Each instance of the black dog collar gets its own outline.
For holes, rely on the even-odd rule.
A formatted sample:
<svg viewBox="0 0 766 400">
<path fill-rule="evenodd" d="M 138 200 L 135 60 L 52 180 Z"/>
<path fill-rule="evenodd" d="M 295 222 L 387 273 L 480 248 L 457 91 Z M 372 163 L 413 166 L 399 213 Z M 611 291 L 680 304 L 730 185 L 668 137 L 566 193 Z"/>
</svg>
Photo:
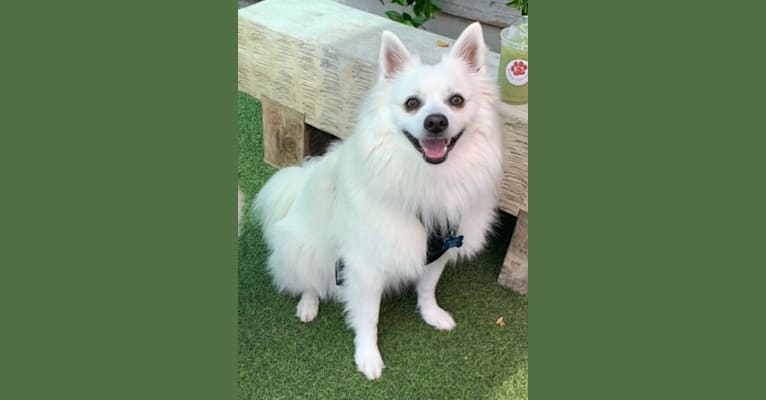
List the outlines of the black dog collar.
<svg viewBox="0 0 766 400">
<path fill-rule="evenodd" d="M 430 264 L 438 259 L 447 251 L 451 248 L 461 248 L 464 235 L 456 236 L 457 227 L 452 227 L 446 231 L 448 232 L 440 232 L 430 231 L 427 243 L 426 265 Z"/>
<path fill-rule="evenodd" d="M 451 248 L 461 248 L 464 235 L 456 236 L 457 228 L 454 226 L 449 228 L 446 232 L 440 232 L 432 231 L 430 232 L 427 240 L 426 265 L 430 264 L 437 260 Z M 336 285 L 342 285 L 344 280 L 341 275 L 345 266 L 341 257 L 335 262 L 335 277 Z"/>
</svg>

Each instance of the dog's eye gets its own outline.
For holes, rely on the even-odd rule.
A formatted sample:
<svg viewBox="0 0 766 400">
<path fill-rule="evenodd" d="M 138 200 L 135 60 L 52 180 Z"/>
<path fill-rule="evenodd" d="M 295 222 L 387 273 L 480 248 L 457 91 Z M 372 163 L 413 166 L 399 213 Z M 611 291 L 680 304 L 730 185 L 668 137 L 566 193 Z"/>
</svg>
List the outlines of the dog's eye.
<svg viewBox="0 0 766 400">
<path fill-rule="evenodd" d="M 461 95 L 457 95 L 457 94 L 450 97 L 449 101 L 451 105 L 456 107 L 460 107 L 464 104 L 464 99 Z"/>
<path fill-rule="evenodd" d="M 420 107 L 420 101 L 415 97 L 411 97 L 407 99 L 405 103 L 405 107 L 407 111 L 412 111 Z"/>
</svg>

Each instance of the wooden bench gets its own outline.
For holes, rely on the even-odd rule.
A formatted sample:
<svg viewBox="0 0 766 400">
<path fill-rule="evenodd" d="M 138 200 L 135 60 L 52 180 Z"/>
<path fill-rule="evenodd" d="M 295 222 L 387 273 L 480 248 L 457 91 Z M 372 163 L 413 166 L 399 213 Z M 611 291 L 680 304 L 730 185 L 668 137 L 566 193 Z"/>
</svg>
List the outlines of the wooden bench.
<svg viewBox="0 0 766 400">
<path fill-rule="evenodd" d="M 318 129 L 341 139 L 351 135 L 357 108 L 376 78 L 377 62 L 382 30 L 389 30 L 398 35 L 411 52 L 419 54 L 424 62 L 437 63 L 445 50 L 436 45 L 437 40 L 454 43 L 453 39 L 416 29 L 328 0 L 266 0 L 239 10 L 238 23 L 238 90 L 261 100 L 263 110 L 264 160 L 277 168 L 300 163 L 305 156 L 311 155 Z M 518 217 L 513 236 L 498 281 L 522 294 L 527 294 L 528 144 L 528 106 L 502 105 L 498 111 L 504 120 L 505 163 L 501 197 L 498 206 L 502 210 Z M 498 53 L 490 53 L 487 59 L 489 69 L 497 72 Z"/>
</svg>

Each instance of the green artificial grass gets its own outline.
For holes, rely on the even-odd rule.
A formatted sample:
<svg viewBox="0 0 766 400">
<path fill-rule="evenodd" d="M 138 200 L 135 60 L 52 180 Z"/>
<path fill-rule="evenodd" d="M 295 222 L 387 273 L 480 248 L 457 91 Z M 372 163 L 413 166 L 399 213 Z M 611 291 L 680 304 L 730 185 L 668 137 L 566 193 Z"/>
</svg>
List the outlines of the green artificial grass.
<svg viewBox="0 0 766 400">
<path fill-rule="evenodd" d="M 528 368 L 527 321 L 527 298 L 498 285 L 496 281 L 512 229 L 513 219 L 506 216 L 497 230 L 489 248 L 473 261 L 447 267 L 437 289 L 437 297 L 442 307 L 451 312 L 458 325 L 452 332 L 440 332 L 424 323 L 415 310 L 416 298 L 413 290 L 384 299 L 381 307 L 379 327 L 379 345 L 386 367 L 380 380 L 371 382 L 355 369 L 353 358 L 353 333 L 345 324 L 341 305 L 334 303 L 322 303 L 317 319 L 305 325 L 294 316 L 297 298 L 276 293 L 266 270 L 267 248 L 257 227 L 252 221 L 248 209 L 239 246 L 238 323 L 240 396 L 246 399 L 295 399 L 299 398 L 352 399 L 527 399 Z M 263 162 L 261 115 L 260 103 L 241 93 L 238 100 L 239 145 L 238 179 L 249 204 L 265 182 L 276 170 Z M 507 324 L 499 327 L 495 321 L 502 316 Z"/>
</svg>

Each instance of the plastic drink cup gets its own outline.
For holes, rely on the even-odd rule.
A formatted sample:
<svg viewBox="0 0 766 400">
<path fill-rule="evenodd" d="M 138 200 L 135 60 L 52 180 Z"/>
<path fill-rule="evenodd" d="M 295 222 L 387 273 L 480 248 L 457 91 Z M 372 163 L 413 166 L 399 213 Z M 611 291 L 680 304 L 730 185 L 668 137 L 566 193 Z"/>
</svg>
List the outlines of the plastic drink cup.
<svg viewBox="0 0 766 400">
<path fill-rule="evenodd" d="M 528 102 L 528 22 L 528 16 L 522 16 L 511 25 L 501 31 L 501 54 L 498 75 L 498 81 L 502 101 L 511 104 L 524 104 Z"/>
</svg>

